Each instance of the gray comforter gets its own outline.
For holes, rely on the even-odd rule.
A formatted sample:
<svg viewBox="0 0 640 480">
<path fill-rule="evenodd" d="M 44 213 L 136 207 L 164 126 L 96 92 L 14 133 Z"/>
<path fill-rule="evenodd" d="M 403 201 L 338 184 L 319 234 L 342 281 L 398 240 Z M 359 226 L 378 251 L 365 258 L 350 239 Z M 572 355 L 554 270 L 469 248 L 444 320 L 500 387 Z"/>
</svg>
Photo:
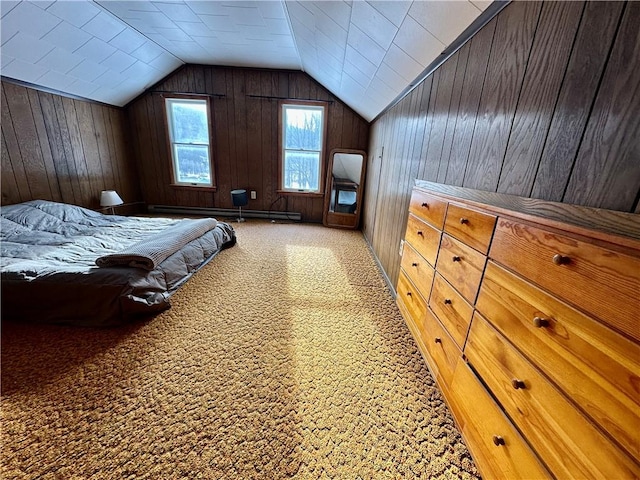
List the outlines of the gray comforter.
<svg viewBox="0 0 640 480">
<path fill-rule="evenodd" d="M 230 225 L 210 219 L 192 220 L 129 217 L 106 215 L 80 207 L 38 200 L 4 207 L 0 211 L 0 271 L 2 282 L 2 319 L 85 325 L 110 325 L 125 322 L 139 316 L 158 312 L 170 307 L 169 298 L 194 272 L 211 259 L 222 249 L 235 243 L 235 233 Z"/>
</svg>

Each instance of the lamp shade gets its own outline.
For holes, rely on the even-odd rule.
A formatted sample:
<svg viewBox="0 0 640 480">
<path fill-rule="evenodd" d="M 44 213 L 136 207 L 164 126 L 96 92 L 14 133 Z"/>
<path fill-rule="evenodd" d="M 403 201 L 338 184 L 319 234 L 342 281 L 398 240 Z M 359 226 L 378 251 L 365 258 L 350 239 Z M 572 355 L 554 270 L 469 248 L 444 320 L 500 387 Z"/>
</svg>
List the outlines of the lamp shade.
<svg viewBox="0 0 640 480">
<path fill-rule="evenodd" d="M 115 190 L 106 190 L 101 192 L 100 205 L 103 207 L 110 207 L 123 204 L 123 200 L 121 198 Z"/>
<path fill-rule="evenodd" d="M 232 200 L 234 207 L 240 207 L 244 206 L 248 204 L 247 192 L 246 189 L 237 189 L 231 191 Z"/>
</svg>

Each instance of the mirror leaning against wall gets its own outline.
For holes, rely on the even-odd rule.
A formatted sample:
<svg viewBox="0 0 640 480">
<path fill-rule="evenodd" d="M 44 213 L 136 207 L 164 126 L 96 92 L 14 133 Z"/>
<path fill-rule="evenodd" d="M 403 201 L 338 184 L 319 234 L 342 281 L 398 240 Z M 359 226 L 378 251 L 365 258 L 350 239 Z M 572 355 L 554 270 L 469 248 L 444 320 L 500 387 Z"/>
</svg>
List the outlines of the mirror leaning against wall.
<svg viewBox="0 0 640 480">
<path fill-rule="evenodd" d="M 328 176 L 326 184 L 323 220 L 324 225 L 330 227 L 347 228 L 354 229 L 358 228 L 361 211 L 363 188 L 363 184 L 365 176 L 366 152 L 361 150 L 343 149 L 333 149 L 330 154 L 328 169 Z"/>
</svg>

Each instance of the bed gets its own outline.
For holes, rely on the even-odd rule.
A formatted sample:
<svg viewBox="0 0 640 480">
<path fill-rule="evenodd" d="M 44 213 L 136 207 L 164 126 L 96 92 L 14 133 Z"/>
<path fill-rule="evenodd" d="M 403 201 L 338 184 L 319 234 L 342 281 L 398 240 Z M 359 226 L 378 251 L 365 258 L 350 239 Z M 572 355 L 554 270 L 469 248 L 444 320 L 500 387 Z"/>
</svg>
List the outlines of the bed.
<svg viewBox="0 0 640 480">
<path fill-rule="evenodd" d="M 93 326 L 107 326 L 125 323 L 169 308 L 171 295 L 200 268 L 206 264 L 222 250 L 235 244 L 235 232 L 230 224 L 209 218 L 197 219 L 150 218 L 107 215 L 77 206 L 47 201 L 35 200 L 19 204 L 4 206 L 0 209 L 0 267 L 3 320 L 39 322 Z"/>
</svg>

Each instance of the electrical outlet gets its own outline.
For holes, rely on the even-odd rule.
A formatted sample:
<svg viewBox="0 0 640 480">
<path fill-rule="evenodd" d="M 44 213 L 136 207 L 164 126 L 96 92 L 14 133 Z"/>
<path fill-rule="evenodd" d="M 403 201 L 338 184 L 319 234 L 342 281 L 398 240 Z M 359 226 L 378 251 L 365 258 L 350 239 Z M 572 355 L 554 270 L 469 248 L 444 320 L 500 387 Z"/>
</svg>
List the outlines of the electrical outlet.
<svg viewBox="0 0 640 480">
<path fill-rule="evenodd" d="M 250 197 L 253 201 L 254 200 L 257 198 L 257 192 L 252 190 L 250 193 Z"/>
</svg>

